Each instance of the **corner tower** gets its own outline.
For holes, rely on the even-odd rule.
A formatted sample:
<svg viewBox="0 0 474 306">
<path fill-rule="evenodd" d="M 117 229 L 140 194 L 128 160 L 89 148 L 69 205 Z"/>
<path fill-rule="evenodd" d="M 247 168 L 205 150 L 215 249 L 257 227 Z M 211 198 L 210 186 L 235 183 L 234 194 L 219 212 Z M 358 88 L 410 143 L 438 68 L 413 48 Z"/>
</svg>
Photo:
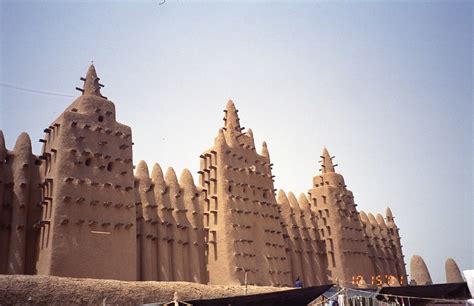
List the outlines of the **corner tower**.
<svg viewBox="0 0 474 306">
<path fill-rule="evenodd" d="M 82 93 L 45 131 L 45 138 L 39 141 L 44 142 L 41 158 L 43 162 L 41 167 L 43 216 L 38 224 L 41 228 L 37 269 L 39 274 L 74 277 L 102 278 L 122 280 L 136 280 L 136 248 L 134 182 L 132 159 L 132 137 L 130 127 L 116 122 L 115 105 L 100 93 L 101 85 L 94 66 L 91 64 L 85 78 L 81 78 L 84 83 L 84 89 L 79 89 Z"/>
<path fill-rule="evenodd" d="M 246 273 L 250 284 L 265 285 L 290 285 L 288 261 L 286 257 L 279 212 L 273 184 L 272 166 L 266 144 L 264 142 L 261 154 L 256 153 L 252 131 L 242 132 L 237 111 L 233 102 L 229 101 L 225 110 L 224 127 L 219 130 L 214 146 L 201 155 L 200 182 L 205 191 L 204 224 L 208 231 L 208 271 L 210 284 L 244 284 Z"/>
<path fill-rule="evenodd" d="M 309 195 L 311 202 L 311 208 L 315 214 L 320 232 L 321 238 L 325 241 L 328 261 L 328 277 L 331 282 L 342 282 L 344 286 L 349 286 L 354 278 L 362 276 L 366 281 L 371 279 L 374 273 L 373 266 L 368 255 L 368 249 L 367 244 L 354 200 L 352 192 L 346 188 L 343 176 L 335 172 L 335 166 L 327 149 L 325 147 L 321 156 L 321 173 L 313 178 L 313 186 L 309 191 Z"/>
</svg>

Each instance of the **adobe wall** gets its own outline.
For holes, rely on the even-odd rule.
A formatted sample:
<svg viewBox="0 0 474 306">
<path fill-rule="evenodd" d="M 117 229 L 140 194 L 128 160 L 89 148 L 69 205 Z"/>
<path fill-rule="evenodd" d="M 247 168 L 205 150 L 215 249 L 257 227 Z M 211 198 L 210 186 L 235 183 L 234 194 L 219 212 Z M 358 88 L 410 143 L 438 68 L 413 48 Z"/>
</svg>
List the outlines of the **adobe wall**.
<svg viewBox="0 0 474 306">
<path fill-rule="evenodd" d="M 320 238 L 320 233 L 315 215 L 311 209 L 310 203 L 305 194 L 300 194 L 298 199 L 290 192 L 286 195 L 281 189 L 278 193 L 278 202 L 283 221 L 284 236 L 287 244 L 287 257 L 289 258 L 291 266 L 291 278 L 293 283 L 298 278 L 302 281 L 304 286 L 312 286 L 330 283 L 327 277 L 327 256 L 324 241 Z"/>
<path fill-rule="evenodd" d="M 136 195 L 137 245 L 139 280 L 188 281 L 203 283 L 207 282 L 205 263 L 205 234 L 202 221 L 202 212 L 200 202 L 201 192 L 194 184 L 191 174 L 187 169 L 183 170 L 179 182 L 173 169 L 169 168 L 164 179 L 161 169 L 156 163 L 152 173 L 152 178 L 149 177 L 148 167 L 144 161 L 140 161 L 137 166 L 135 187 Z"/>
</svg>

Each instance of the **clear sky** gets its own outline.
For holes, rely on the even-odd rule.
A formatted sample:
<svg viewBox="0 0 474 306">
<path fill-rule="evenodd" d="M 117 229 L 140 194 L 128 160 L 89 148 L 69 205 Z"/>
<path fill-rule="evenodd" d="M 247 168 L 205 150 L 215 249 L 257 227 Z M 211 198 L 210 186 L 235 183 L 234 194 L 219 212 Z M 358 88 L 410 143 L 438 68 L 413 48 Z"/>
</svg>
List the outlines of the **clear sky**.
<svg viewBox="0 0 474 306">
<path fill-rule="evenodd" d="M 187 167 L 196 175 L 199 165 L 199 154 L 212 145 L 218 129 L 223 123 L 223 108 L 230 97 L 240 111 L 242 125 L 253 129 L 257 144 L 267 140 L 276 178 L 276 188 L 298 193 L 308 191 L 318 170 L 319 157 L 324 144 L 336 157 L 337 171 L 344 175 L 348 186 L 354 193 L 358 208 L 367 212 L 384 213 L 386 206 L 390 206 L 400 227 L 407 264 L 414 253 L 423 256 L 436 282 L 444 281 L 444 260 L 451 255 L 463 269 L 474 268 L 473 213 L 472 77 L 473 1 L 394 2 L 375 1 L 359 2 L 208 2 L 168 1 L 160 6 L 158 1 L 1 1 L 1 68 L 0 83 L 75 96 L 91 60 L 93 60 L 105 89 L 101 92 L 116 104 L 118 120 L 132 127 L 134 142 L 134 162 L 144 159 L 149 164 L 157 162 L 164 167 L 173 166 L 178 172 Z M 1 87 L 0 124 L 10 150 L 21 130 L 28 132 L 33 140 L 35 154 L 41 153 L 38 139 L 43 136 L 43 130 L 72 102 L 73 98 L 47 95 Z"/>
</svg>

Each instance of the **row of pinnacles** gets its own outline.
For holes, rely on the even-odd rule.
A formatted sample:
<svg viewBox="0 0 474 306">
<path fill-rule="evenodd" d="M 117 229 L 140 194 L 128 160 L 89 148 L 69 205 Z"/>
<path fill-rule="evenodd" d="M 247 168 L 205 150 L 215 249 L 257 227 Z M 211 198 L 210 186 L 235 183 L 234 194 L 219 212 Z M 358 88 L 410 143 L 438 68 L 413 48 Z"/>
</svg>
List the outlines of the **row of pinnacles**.
<svg viewBox="0 0 474 306">
<path fill-rule="evenodd" d="M 174 280 L 216 284 L 248 284 L 283 286 L 291 286 L 298 276 L 306 286 L 338 282 L 356 286 L 374 285 L 374 280 L 390 285 L 405 284 L 407 277 L 399 232 L 389 208 L 385 217 L 357 211 L 352 192 L 347 189 L 343 177 L 334 170 L 333 158 L 325 148 L 321 157 L 321 173 L 315 176 L 308 194 L 276 193 L 269 152 L 265 142 L 260 153 L 256 152 L 252 130 L 243 132 L 235 105 L 230 100 L 225 111 L 224 126 L 220 129 L 212 147 L 200 155 L 199 185 L 195 184 L 191 173 L 185 169 L 178 178 L 172 167 L 163 174 L 161 167 L 156 163 L 150 172 L 145 162 L 140 161 L 133 174 L 131 128 L 115 121 L 115 105 L 100 93 L 101 84 L 92 65 L 85 76 L 83 92 L 44 132 L 42 155 L 34 156 L 28 134 L 20 135 L 13 151 L 6 150 L 2 134 L 0 138 L 0 274 L 34 274 L 126 280 Z"/>
<path fill-rule="evenodd" d="M 195 185 L 191 173 L 186 169 L 182 172 L 179 181 L 173 168 L 169 168 L 164 176 L 160 166 L 155 163 L 150 177 L 147 165 L 144 161 L 140 161 L 137 167 L 135 181 L 137 233 L 137 278 L 141 280 L 172 280 L 189 281 L 201 283 L 207 283 L 207 272 L 205 266 L 205 257 L 206 247 L 205 240 L 207 236 L 203 226 L 203 199 L 200 188 Z"/>
</svg>

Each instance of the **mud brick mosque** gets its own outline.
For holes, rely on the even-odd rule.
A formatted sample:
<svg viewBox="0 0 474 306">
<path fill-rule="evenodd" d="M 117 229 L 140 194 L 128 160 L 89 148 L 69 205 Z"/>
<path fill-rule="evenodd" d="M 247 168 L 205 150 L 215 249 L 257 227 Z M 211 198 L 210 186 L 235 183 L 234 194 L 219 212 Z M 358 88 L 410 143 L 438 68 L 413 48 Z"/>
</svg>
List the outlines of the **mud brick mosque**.
<svg viewBox="0 0 474 306">
<path fill-rule="evenodd" d="M 342 175 L 335 172 L 333 159 L 325 147 L 321 153 L 321 172 L 314 176 L 307 192 L 297 195 L 275 190 L 270 156 L 266 143 L 257 153 L 251 129 L 243 132 L 234 102 L 228 101 L 225 111 L 224 125 L 217 133 L 213 146 L 200 155 L 199 183 L 186 168 L 178 177 L 172 167 L 165 171 L 156 163 L 150 169 L 145 162 L 139 161 L 134 174 L 131 128 L 116 121 L 115 105 L 100 93 L 101 86 L 93 65 L 89 67 L 81 94 L 65 111 L 44 130 L 42 154 L 38 157 L 32 153 L 30 138 L 26 133 L 20 135 L 13 150 L 7 150 L 0 130 L 0 274 L 33 274 L 102 279 L 184 281 L 213 284 L 244 284 L 246 277 L 249 284 L 281 286 L 292 286 L 298 276 L 306 286 L 338 282 L 360 286 L 374 284 L 373 280 L 390 285 L 406 284 L 407 277 L 399 232 L 389 207 L 384 215 L 358 212 L 352 192 L 348 190 Z M 415 267 L 425 282 L 431 281 L 423 260 L 416 257 Z"/>
</svg>

